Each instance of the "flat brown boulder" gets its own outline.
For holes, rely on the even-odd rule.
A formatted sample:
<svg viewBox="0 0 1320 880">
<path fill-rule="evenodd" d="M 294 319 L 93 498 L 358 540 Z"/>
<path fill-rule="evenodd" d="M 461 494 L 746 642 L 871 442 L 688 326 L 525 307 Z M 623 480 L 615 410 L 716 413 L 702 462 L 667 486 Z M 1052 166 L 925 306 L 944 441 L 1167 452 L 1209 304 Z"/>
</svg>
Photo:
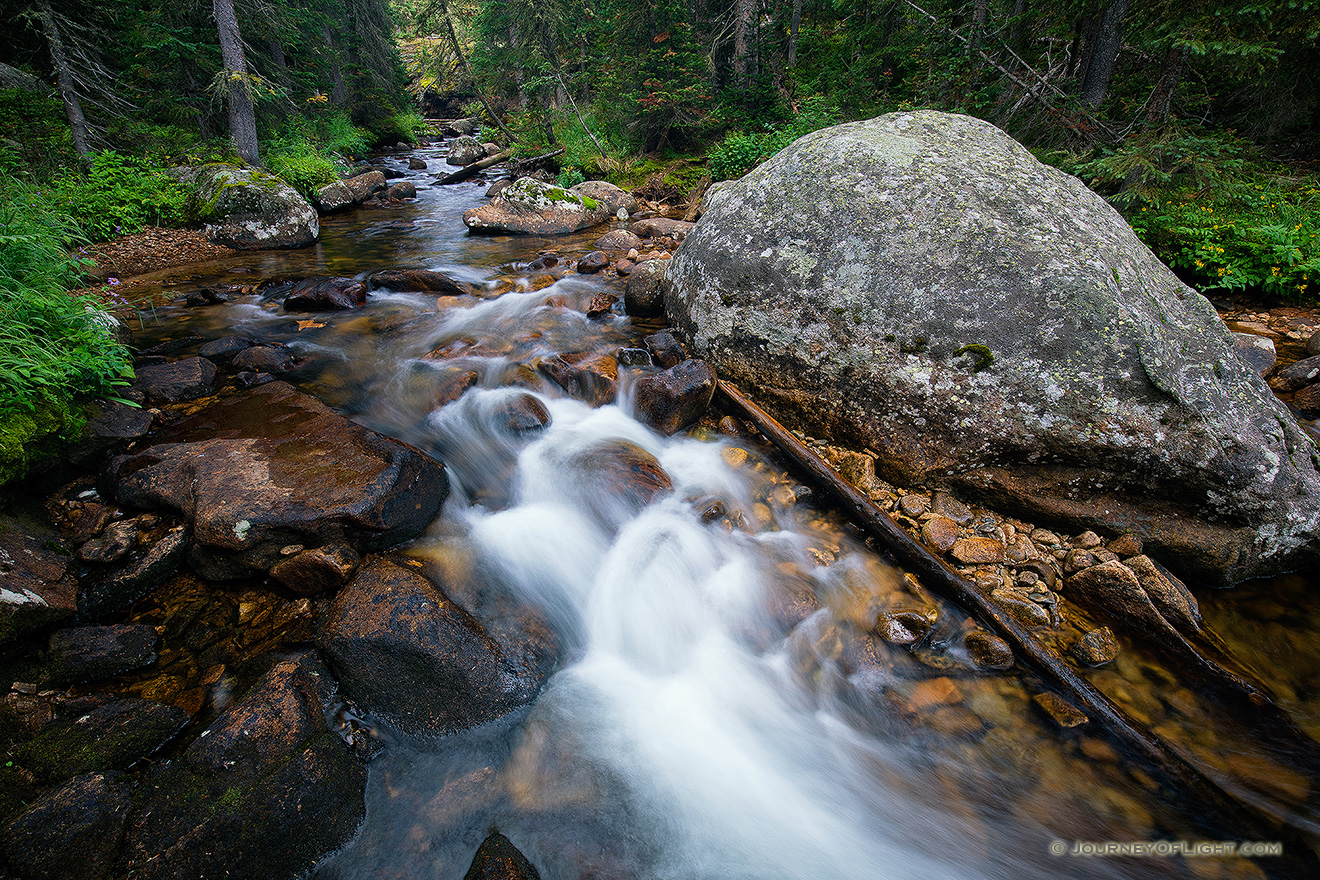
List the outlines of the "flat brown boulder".
<svg viewBox="0 0 1320 880">
<path fill-rule="evenodd" d="M 374 195 L 387 189 L 388 185 L 384 174 L 378 171 L 370 171 L 349 178 L 343 181 L 344 186 L 348 189 L 354 202 L 360 204 Z"/>
<path fill-rule="evenodd" d="M 634 385 L 635 406 L 638 419 L 663 434 L 671 435 L 694 423 L 705 413 L 712 399 L 717 381 L 715 373 L 705 361 L 689 359 L 661 372 L 642 377 Z"/>
<path fill-rule="evenodd" d="M 568 395 L 596 407 L 612 403 L 617 395 L 617 363 L 611 355 L 586 352 L 558 354 L 543 360 L 540 365 L 541 370 L 563 388 Z"/>
<path fill-rule="evenodd" d="M 626 230 L 618 229 L 608 232 L 597 239 L 594 246 L 605 251 L 628 251 L 635 248 L 640 248 L 642 244 L 641 238 Z"/>
<path fill-rule="evenodd" d="M 345 844 L 364 818 L 365 766 L 325 720 L 336 704 L 335 684 L 328 670 L 311 652 L 275 665 L 238 704 L 226 711 L 176 760 L 153 767 L 140 782 L 137 809 L 130 820 L 121 867 L 123 875 L 150 880 L 197 880 L 220 876 L 275 880 L 304 875 L 321 857 Z"/>
<path fill-rule="evenodd" d="M 142 392 L 150 403 L 172 403 L 199 398 L 209 393 L 214 384 L 216 369 L 215 364 L 203 357 L 195 357 L 172 362 L 137 368 L 133 389 Z"/>
<path fill-rule="evenodd" d="M 22 877 L 37 880 L 102 880 L 108 875 L 114 853 L 123 832 L 132 798 L 132 780 L 126 773 L 110 772 L 80 776 L 45 793 L 0 833 L 4 854 L 10 866 Z"/>
<path fill-rule="evenodd" d="M 119 503 L 142 508 L 171 508 L 192 521 L 194 540 L 191 563 L 204 576 L 222 579 L 270 569 L 284 546 L 341 543 L 360 551 L 381 549 L 415 537 L 433 520 L 449 489 L 443 464 L 409 445 L 355 424 L 284 382 L 272 382 L 238 397 L 216 401 L 172 427 L 163 442 L 140 453 L 114 458 L 105 475 Z"/>
<path fill-rule="evenodd" d="M 368 276 L 369 289 L 374 290 L 383 288 L 394 291 L 407 292 L 427 292 L 458 296 L 469 294 L 470 290 L 444 273 L 435 270 L 399 268 L 380 270 Z"/>
<path fill-rule="evenodd" d="M 365 565 L 335 599 L 325 619 L 318 642 L 342 686 L 358 706 L 411 733 L 436 734 L 464 729 L 492 720 L 536 697 L 546 670 L 521 668 L 471 615 L 420 573 L 380 558 Z"/>
<path fill-rule="evenodd" d="M 694 227 L 696 223 L 660 217 L 636 221 L 630 225 L 629 231 L 641 238 L 656 238 L 664 236 L 672 236 L 681 240 L 686 237 L 687 233 Z"/>
<path fill-rule="evenodd" d="M 73 557 L 53 529 L 31 518 L 0 514 L 0 656 L 4 655 L 7 645 L 72 615 L 76 610 L 77 583 L 69 567 Z"/>
<path fill-rule="evenodd" d="M 303 280 L 294 284 L 284 298 L 283 307 L 285 311 L 323 311 L 352 309 L 361 307 L 366 301 L 366 288 L 362 283 L 352 278 L 340 277 L 317 277 Z"/>
</svg>

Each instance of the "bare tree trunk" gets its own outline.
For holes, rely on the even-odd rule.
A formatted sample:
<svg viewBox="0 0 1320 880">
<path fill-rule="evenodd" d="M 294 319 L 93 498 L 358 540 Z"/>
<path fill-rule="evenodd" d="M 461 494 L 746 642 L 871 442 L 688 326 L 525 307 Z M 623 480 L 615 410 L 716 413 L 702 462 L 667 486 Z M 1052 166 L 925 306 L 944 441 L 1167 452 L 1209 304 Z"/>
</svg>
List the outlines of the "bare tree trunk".
<svg viewBox="0 0 1320 880">
<path fill-rule="evenodd" d="M 736 0 L 735 5 L 734 40 L 734 75 L 736 88 L 745 90 L 749 83 L 750 39 L 756 0 Z"/>
<path fill-rule="evenodd" d="M 973 60 L 973 65 L 979 67 L 982 39 L 988 23 L 988 14 L 989 0 L 975 0 L 971 32 L 967 47 L 969 56 Z"/>
<path fill-rule="evenodd" d="M 1121 26 L 1131 0 L 1111 0 L 1100 15 L 1088 51 L 1089 58 L 1084 71 L 1081 93 L 1083 104 L 1092 109 L 1099 108 L 1104 101 L 1121 45 Z"/>
<path fill-rule="evenodd" d="M 1025 54 L 1029 33 L 1027 22 L 1028 6 L 1028 0 L 1014 0 L 1012 15 L 1012 21 L 1009 33 L 1009 42 L 1012 49 L 1020 55 Z"/>
<path fill-rule="evenodd" d="M 348 92 L 339 62 L 338 50 L 334 42 L 333 35 L 328 25 L 323 27 L 322 34 L 329 58 L 329 77 L 331 84 L 331 91 L 329 97 L 330 103 L 336 106 L 344 106 L 348 100 Z"/>
<path fill-rule="evenodd" d="M 293 87 L 286 56 L 281 43 L 276 37 L 270 35 L 267 39 L 267 44 L 271 59 L 275 67 L 277 80 L 287 96 L 292 96 Z"/>
<path fill-rule="evenodd" d="M 240 156 L 250 164 L 260 165 L 254 107 L 248 85 L 248 72 L 239 29 L 232 0 L 213 0 L 213 10 L 216 21 L 226 84 L 225 94 L 229 120 L 230 138 Z"/>
<path fill-rule="evenodd" d="M 790 26 L 787 59 L 788 68 L 793 68 L 796 62 L 798 35 L 801 20 L 802 0 L 793 0 L 793 5 Z"/>
<path fill-rule="evenodd" d="M 1168 118 L 1173 100 L 1180 84 L 1189 56 L 1188 46 L 1170 47 L 1166 54 L 1162 67 L 1161 76 L 1154 89 L 1149 102 L 1146 115 L 1147 124 L 1158 125 L 1164 123 Z"/>
<path fill-rule="evenodd" d="M 518 105 L 520 109 L 527 109 L 527 97 L 524 71 L 520 59 L 515 57 L 513 65 L 514 76 L 517 88 L 518 98 Z M 510 46 L 516 57 L 519 44 L 519 35 L 516 22 L 510 19 L 508 30 Z"/>
<path fill-rule="evenodd" d="M 52 9 L 48 1 L 43 0 L 37 5 L 42 28 L 48 42 L 52 63 L 56 72 L 58 86 L 70 127 L 75 151 L 79 157 L 85 159 L 90 153 L 88 129 L 74 79 Z"/>
</svg>

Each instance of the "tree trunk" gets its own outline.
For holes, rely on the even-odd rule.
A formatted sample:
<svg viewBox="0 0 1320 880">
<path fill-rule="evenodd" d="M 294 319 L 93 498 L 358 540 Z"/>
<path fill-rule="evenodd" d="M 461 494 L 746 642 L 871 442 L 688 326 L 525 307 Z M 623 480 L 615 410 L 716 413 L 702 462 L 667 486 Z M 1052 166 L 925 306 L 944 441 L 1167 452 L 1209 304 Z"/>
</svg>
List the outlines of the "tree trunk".
<svg viewBox="0 0 1320 880">
<path fill-rule="evenodd" d="M 323 27 L 322 34 L 327 51 L 329 62 L 329 77 L 331 84 L 331 91 L 329 97 L 331 105 L 342 106 L 348 102 L 348 92 L 339 62 L 339 56 L 329 25 Z"/>
<path fill-rule="evenodd" d="M 1170 48 L 1166 54 L 1162 67 L 1162 73 L 1154 89 L 1147 109 L 1146 120 L 1149 125 L 1160 125 L 1167 120 L 1189 57 L 1189 49 L 1185 46 Z"/>
<path fill-rule="evenodd" d="M 260 165 L 254 107 L 248 85 L 248 72 L 239 29 L 232 0 L 213 0 L 213 10 L 216 21 L 226 85 L 225 94 L 229 120 L 230 138 L 240 156 L 247 162 L 254 165 Z"/>
<path fill-rule="evenodd" d="M 798 34 L 801 20 L 802 0 L 793 0 L 793 5 L 791 17 L 787 55 L 787 68 L 792 69 L 796 62 Z"/>
<path fill-rule="evenodd" d="M 288 98 L 292 96 L 293 86 L 288 66 L 287 59 L 280 41 L 275 36 L 268 36 L 267 41 L 268 50 L 275 68 L 277 80 Z"/>
<path fill-rule="evenodd" d="M 528 104 L 524 72 L 522 60 L 517 57 L 519 42 L 519 35 L 516 22 L 511 19 L 508 28 L 509 43 L 514 56 L 512 63 L 513 72 L 518 94 L 518 107 L 525 110 Z"/>
<path fill-rule="evenodd" d="M 971 31 L 967 46 L 970 59 L 974 68 L 979 67 L 982 41 L 988 23 L 989 7 L 989 0 L 975 0 Z"/>
<path fill-rule="evenodd" d="M 1103 103 L 1120 49 L 1122 33 L 1121 26 L 1131 0 L 1110 0 L 1096 23 L 1087 53 L 1089 57 L 1084 72 L 1081 91 L 1083 105 L 1095 110 Z"/>
<path fill-rule="evenodd" d="M 1012 49 L 1020 55 L 1025 55 L 1027 46 L 1029 31 L 1027 20 L 1028 10 L 1028 0 L 1014 0 L 1011 24 L 1009 34 L 1009 42 Z"/>
<path fill-rule="evenodd" d="M 755 5 L 755 0 L 735 0 L 734 45 L 734 76 L 735 86 L 740 90 L 746 90 L 749 84 L 750 56 L 750 41 Z"/>
<path fill-rule="evenodd" d="M 37 5 L 43 31 L 48 43 L 53 66 L 57 77 L 57 82 L 70 127 L 75 151 L 82 160 L 90 154 L 88 130 L 73 76 L 51 6 L 45 0 Z"/>
</svg>

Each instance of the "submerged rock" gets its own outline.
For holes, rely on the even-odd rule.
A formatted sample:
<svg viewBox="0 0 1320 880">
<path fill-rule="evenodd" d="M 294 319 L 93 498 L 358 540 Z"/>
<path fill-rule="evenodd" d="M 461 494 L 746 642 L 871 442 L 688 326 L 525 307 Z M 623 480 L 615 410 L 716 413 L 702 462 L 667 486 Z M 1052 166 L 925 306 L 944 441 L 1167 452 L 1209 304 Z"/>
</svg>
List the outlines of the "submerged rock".
<svg viewBox="0 0 1320 880">
<path fill-rule="evenodd" d="M 285 545 L 342 543 L 361 551 L 385 548 L 416 536 L 431 522 L 449 490 L 444 466 L 415 448 L 355 424 L 283 382 L 272 382 L 241 396 L 212 403 L 174 427 L 172 439 L 137 454 L 112 459 L 105 475 L 120 503 L 143 508 L 170 507 L 192 521 L 195 543 L 190 562 L 204 577 L 229 578 L 271 568 Z"/>
<path fill-rule="evenodd" d="M 877 469 L 888 482 L 949 484 L 1033 518 L 1068 521 L 1114 533 L 1131 532 L 1162 558 L 1198 578 L 1225 584 L 1314 560 L 1320 540 L 1320 454 L 1235 348 L 1212 306 L 1160 264 L 1117 213 L 1076 179 L 1044 165 L 996 128 L 968 117 L 925 111 L 894 114 L 815 132 L 711 196 L 708 210 L 673 258 L 662 283 L 670 319 L 725 378 L 753 389 L 781 416 L 810 432 L 878 450 Z"/>
<path fill-rule="evenodd" d="M 319 277 L 306 279 L 295 283 L 284 297 L 283 304 L 284 311 L 313 311 L 344 310 L 358 308 L 366 303 L 366 288 L 362 283 L 352 278 L 340 277 Z"/>
</svg>

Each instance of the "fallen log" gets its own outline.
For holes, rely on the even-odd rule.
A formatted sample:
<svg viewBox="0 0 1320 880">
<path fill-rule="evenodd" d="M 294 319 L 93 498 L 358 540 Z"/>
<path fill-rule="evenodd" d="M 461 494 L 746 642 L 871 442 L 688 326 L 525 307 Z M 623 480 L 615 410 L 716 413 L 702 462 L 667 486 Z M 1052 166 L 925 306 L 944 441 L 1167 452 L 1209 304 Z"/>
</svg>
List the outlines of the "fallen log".
<svg viewBox="0 0 1320 880">
<path fill-rule="evenodd" d="M 512 151 L 503 151 L 459 169 L 438 180 L 439 186 L 461 182 L 468 179 L 481 171 L 512 158 Z"/>
<path fill-rule="evenodd" d="M 721 380 L 717 386 L 724 399 L 817 484 L 828 491 L 879 543 L 885 553 L 929 589 L 972 611 L 982 624 L 1008 642 L 1018 656 L 1049 685 L 1074 702 L 1118 744 L 1142 759 L 1169 789 L 1178 793 L 1191 815 L 1229 838 L 1243 839 L 1254 834 L 1258 840 L 1277 840 L 1282 830 L 1269 817 L 1232 796 L 1155 735 L 1146 730 L 1056 654 L 1048 649 L 1023 625 L 981 593 L 942 560 L 932 554 L 817 455 L 734 386 Z M 1320 860 L 1297 836 L 1285 846 L 1287 855 L 1320 870 Z"/>
</svg>

